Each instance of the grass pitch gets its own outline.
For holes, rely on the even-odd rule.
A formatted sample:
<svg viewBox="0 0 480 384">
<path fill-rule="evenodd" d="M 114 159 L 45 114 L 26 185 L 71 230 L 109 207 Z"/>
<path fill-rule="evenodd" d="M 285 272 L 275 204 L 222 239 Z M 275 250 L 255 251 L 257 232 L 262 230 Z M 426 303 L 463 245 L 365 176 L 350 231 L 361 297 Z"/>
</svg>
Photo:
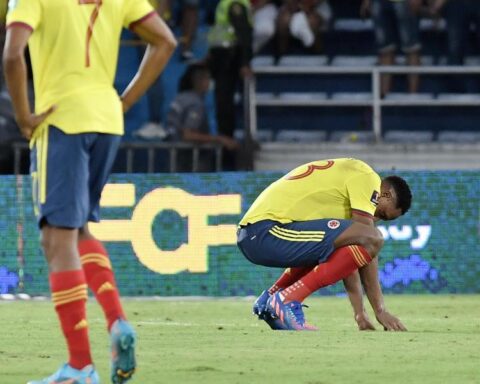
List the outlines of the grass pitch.
<svg viewBox="0 0 480 384">
<path fill-rule="evenodd" d="M 389 309 L 400 317 L 410 331 L 405 333 L 383 332 L 378 326 L 376 332 L 358 332 L 353 320 L 348 300 L 344 298 L 316 298 L 307 300 L 306 319 L 321 328 L 320 332 L 273 332 L 250 314 L 252 302 L 243 300 L 179 301 L 126 301 L 125 307 L 139 335 L 138 354 L 139 369 L 132 383 L 150 384 L 165 383 L 275 383 L 334 384 L 349 383 L 449 384 L 480 383 L 480 296 L 393 296 L 385 298 Z M 48 302 L 0 302 L 0 384 L 19 384 L 51 374 L 65 358 L 65 347 L 59 331 L 52 304 Z M 93 353 L 103 383 L 109 383 L 108 341 L 102 314 L 93 301 L 88 307 Z"/>
</svg>

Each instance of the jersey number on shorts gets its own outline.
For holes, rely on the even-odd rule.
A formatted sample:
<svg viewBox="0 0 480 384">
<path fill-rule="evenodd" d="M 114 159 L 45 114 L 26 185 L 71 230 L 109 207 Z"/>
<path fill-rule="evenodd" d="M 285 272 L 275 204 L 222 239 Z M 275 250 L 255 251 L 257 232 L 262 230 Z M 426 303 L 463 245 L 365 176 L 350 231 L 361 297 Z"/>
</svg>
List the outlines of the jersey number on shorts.
<svg viewBox="0 0 480 384">
<path fill-rule="evenodd" d="M 91 15 L 89 23 L 87 30 L 86 41 L 86 57 L 85 66 L 90 68 L 90 44 L 93 33 L 93 29 L 96 21 L 99 14 L 100 8 L 102 5 L 102 0 L 78 0 L 80 5 L 89 5 L 94 4 L 95 6 Z"/>
<path fill-rule="evenodd" d="M 287 175 L 286 178 L 288 180 L 296 180 L 304 178 L 310 175 L 316 170 L 325 170 L 333 166 L 334 165 L 334 161 L 328 160 L 326 164 L 323 165 L 309 164 L 306 171 L 300 174 L 296 175 Z"/>
</svg>

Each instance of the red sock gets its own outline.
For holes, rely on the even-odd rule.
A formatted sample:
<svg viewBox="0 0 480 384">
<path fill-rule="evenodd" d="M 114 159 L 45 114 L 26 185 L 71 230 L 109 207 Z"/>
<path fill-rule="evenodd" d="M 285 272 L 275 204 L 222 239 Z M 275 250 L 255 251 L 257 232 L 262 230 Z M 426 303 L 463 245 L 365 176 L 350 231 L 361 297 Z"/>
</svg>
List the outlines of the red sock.
<svg viewBox="0 0 480 384">
<path fill-rule="evenodd" d="M 93 291 L 98 302 L 102 308 L 106 317 L 109 331 L 114 322 L 119 318 L 125 319 L 125 317 L 120 300 L 120 298 L 108 254 L 101 242 L 95 239 L 80 241 L 78 246 L 81 259 L 82 265 L 89 288 Z"/>
<path fill-rule="evenodd" d="M 315 267 L 294 267 L 292 268 L 287 268 L 283 273 L 268 291 L 270 295 L 274 294 L 281 289 L 285 289 L 295 282 L 300 279 L 306 274 L 311 271 Z"/>
<path fill-rule="evenodd" d="M 333 252 L 326 262 L 319 264 L 310 272 L 289 287 L 282 291 L 281 295 L 285 298 L 284 302 L 298 301 L 302 302 L 305 298 L 320 288 L 333 284 L 345 278 L 359 268 L 366 265 L 371 262 L 372 258 L 362 246 L 353 245 L 340 248 Z"/>
<path fill-rule="evenodd" d="M 82 270 L 74 270 L 60 272 L 50 273 L 50 283 L 53 302 L 60 321 L 63 332 L 66 339 L 69 353 L 69 364 L 76 369 L 82 369 L 87 365 L 92 364 L 88 334 L 88 324 L 86 318 L 86 313 L 87 287 L 84 274 Z"/>
</svg>

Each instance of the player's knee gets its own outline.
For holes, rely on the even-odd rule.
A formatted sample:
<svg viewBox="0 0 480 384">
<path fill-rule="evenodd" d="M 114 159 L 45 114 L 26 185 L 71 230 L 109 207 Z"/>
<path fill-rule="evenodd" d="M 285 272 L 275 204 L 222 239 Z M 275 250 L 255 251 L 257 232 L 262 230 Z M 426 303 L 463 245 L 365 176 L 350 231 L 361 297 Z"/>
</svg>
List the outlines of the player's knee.
<svg viewBox="0 0 480 384">
<path fill-rule="evenodd" d="M 375 231 L 369 236 L 369 241 L 370 253 L 372 257 L 376 256 L 380 251 L 382 248 L 384 244 L 384 239 L 380 231 L 378 231 L 375 227 Z"/>
<path fill-rule="evenodd" d="M 375 257 L 380 251 L 383 246 L 384 242 L 383 236 L 381 234 L 376 228 L 374 230 L 360 237 L 358 241 L 358 245 L 361 245 L 369 253 L 371 257 Z"/>
</svg>

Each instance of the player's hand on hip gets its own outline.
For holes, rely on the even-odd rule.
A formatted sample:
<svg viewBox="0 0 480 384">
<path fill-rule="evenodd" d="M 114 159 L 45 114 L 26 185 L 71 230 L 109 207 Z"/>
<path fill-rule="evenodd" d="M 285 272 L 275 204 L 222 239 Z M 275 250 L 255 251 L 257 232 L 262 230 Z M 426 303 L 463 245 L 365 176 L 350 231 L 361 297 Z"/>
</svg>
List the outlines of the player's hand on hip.
<svg viewBox="0 0 480 384">
<path fill-rule="evenodd" d="M 403 324 L 397 317 L 393 315 L 386 311 L 381 311 L 383 312 L 376 313 L 376 318 L 381 325 L 383 326 L 385 331 L 407 331 L 406 327 Z"/>
<path fill-rule="evenodd" d="M 52 106 L 47 110 L 39 114 L 30 114 L 25 117 L 16 119 L 19 126 L 20 130 L 22 134 L 26 139 L 30 140 L 33 134 L 37 127 L 41 125 L 47 118 L 51 114 L 56 110 L 56 106 Z"/>
<path fill-rule="evenodd" d="M 375 330 L 375 328 L 373 324 L 370 320 L 367 313 L 364 310 L 363 312 L 355 315 L 355 320 L 357 324 L 360 331 L 371 330 Z"/>
</svg>

